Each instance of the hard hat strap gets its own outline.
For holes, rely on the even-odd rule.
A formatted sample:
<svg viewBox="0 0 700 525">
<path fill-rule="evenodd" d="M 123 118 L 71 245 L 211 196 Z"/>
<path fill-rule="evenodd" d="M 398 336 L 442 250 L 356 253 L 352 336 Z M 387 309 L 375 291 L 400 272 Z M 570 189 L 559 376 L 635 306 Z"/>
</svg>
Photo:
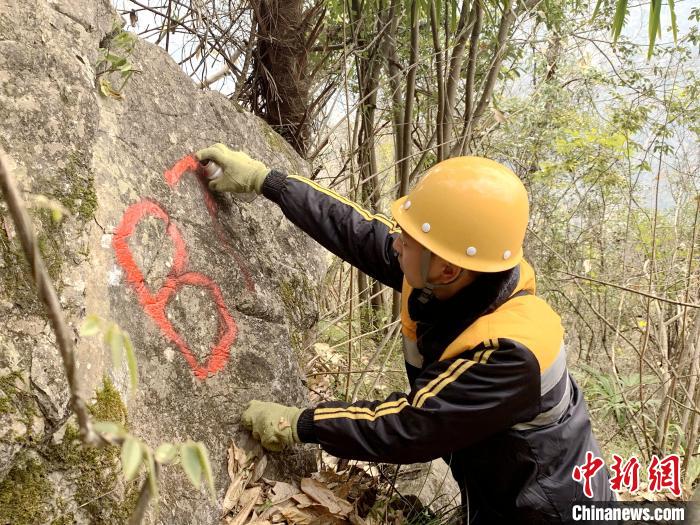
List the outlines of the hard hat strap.
<svg viewBox="0 0 700 525">
<path fill-rule="evenodd" d="M 432 253 L 429 249 L 423 248 L 421 255 L 421 278 L 423 285 L 421 290 L 421 294 L 418 299 L 422 303 L 426 303 L 434 294 L 434 289 L 451 285 L 458 279 L 459 279 L 464 271 L 461 267 L 459 272 L 451 281 L 444 283 L 430 283 L 428 280 L 428 276 Z"/>
</svg>

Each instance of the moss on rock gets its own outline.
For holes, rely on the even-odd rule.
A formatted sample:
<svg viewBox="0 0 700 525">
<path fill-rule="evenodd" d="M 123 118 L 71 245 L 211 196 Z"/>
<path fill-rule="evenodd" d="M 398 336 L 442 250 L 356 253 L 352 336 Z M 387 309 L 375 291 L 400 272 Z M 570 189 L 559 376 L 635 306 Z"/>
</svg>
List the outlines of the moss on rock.
<svg viewBox="0 0 700 525">
<path fill-rule="evenodd" d="M 64 182 L 62 190 L 58 192 L 55 196 L 72 214 L 84 222 L 93 219 L 97 206 L 97 197 L 94 182 L 94 176 L 90 171 L 89 164 L 76 152 L 71 154 L 65 167 L 60 172 L 60 177 Z"/>
<path fill-rule="evenodd" d="M 21 456 L 0 486 L 0 523 L 24 524 L 51 523 L 62 525 L 75 522 L 75 513 L 85 514 L 90 523 L 113 524 L 125 524 L 134 509 L 138 498 L 138 482 L 124 483 L 119 462 L 120 448 L 115 446 L 97 448 L 85 446 L 80 440 L 78 427 L 68 422 L 62 441 L 58 443 L 50 442 L 43 445 L 37 450 L 38 459 L 27 459 L 27 452 L 21 452 Z M 127 412 L 118 392 L 109 379 L 105 378 L 101 389 L 96 392 L 96 401 L 88 408 L 95 419 L 115 421 L 127 426 Z M 47 480 L 47 473 L 60 473 L 76 491 L 71 496 L 79 510 L 68 511 L 62 498 L 55 498 L 51 483 Z M 16 377 L 6 376 L 0 380 L 0 388 L 12 398 L 8 391 L 21 392 L 14 384 Z"/>
<path fill-rule="evenodd" d="M 279 283 L 279 295 L 284 306 L 284 310 L 290 326 L 290 342 L 298 358 L 302 359 L 303 348 L 306 346 L 304 342 L 309 330 L 313 329 L 317 321 L 317 310 L 310 307 L 310 302 L 316 301 L 317 292 L 308 278 L 303 274 L 294 274 L 289 279 L 283 280 Z"/>
<path fill-rule="evenodd" d="M 125 483 L 121 477 L 119 459 L 120 447 L 110 446 L 100 448 L 86 447 L 80 442 L 78 429 L 70 423 L 66 429 L 62 442 L 51 446 L 47 452 L 51 459 L 52 469 L 65 471 L 76 487 L 75 502 L 90 518 L 92 523 L 117 524 L 125 523 L 135 507 L 138 496 L 138 482 Z M 104 378 L 102 388 L 96 392 L 96 402 L 88 408 L 94 419 L 118 422 L 128 427 L 127 411 L 116 388 L 108 378 Z"/>
<path fill-rule="evenodd" d="M 287 161 L 287 166 L 286 173 L 289 175 L 301 176 L 302 175 L 296 168 L 298 160 L 289 143 L 269 125 L 263 125 L 259 127 L 263 132 L 272 151 L 279 154 L 283 155 Z"/>
<path fill-rule="evenodd" d="M 16 442 L 28 443 L 34 441 L 33 428 L 33 417 L 39 414 L 34 397 L 23 386 L 24 380 L 20 372 L 16 371 L 0 377 L 0 390 L 3 395 L 0 399 L 0 414 L 11 414 L 15 420 L 21 422 L 26 428 L 26 433 L 14 438 Z"/>
<path fill-rule="evenodd" d="M 43 461 L 29 456 L 26 452 L 21 452 L 14 465 L 0 484 L 0 523 L 10 523 L 14 525 L 32 525 L 45 522 L 46 515 L 50 512 L 53 490 L 51 484 L 47 478 L 47 471 Z"/>
<path fill-rule="evenodd" d="M 20 306 L 27 314 L 44 316 L 44 309 L 39 299 L 33 282 L 31 269 L 25 257 L 20 241 L 18 237 L 9 238 L 5 228 L 0 228 L 0 294 L 11 302 Z M 62 288 L 61 277 L 64 255 L 65 243 L 60 225 L 52 220 L 49 210 L 40 209 L 31 212 L 34 218 L 35 235 L 38 248 L 54 286 L 59 294 Z M 0 213 L 0 223 L 9 218 Z"/>
</svg>

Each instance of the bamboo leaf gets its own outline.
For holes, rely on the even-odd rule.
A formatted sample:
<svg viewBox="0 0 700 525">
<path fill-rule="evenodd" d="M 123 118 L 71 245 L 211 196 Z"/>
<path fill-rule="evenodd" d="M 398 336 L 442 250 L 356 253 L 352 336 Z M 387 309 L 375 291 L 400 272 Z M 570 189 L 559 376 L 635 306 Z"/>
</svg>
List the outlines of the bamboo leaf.
<svg viewBox="0 0 700 525">
<path fill-rule="evenodd" d="M 95 335 L 100 332 L 102 321 L 100 317 L 92 314 L 86 317 L 80 328 L 80 335 L 83 337 L 90 337 Z"/>
<path fill-rule="evenodd" d="M 132 394 L 136 391 L 138 384 L 138 369 L 134 349 L 129 334 L 125 332 L 123 334 L 123 342 L 126 353 L 127 364 L 130 377 L 130 385 Z"/>
<path fill-rule="evenodd" d="M 617 0 L 616 7 L 616 11 L 614 16 L 613 27 L 613 43 L 616 43 L 619 36 L 624 25 L 627 9 L 627 0 Z"/>
<path fill-rule="evenodd" d="M 121 454 L 122 467 L 125 479 L 129 481 L 133 480 L 136 475 L 143 460 L 143 452 L 140 441 L 132 436 L 128 436 L 123 444 Z"/>
<path fill-rule="evenodd" d="M 178 452 L 178 448 L 174 445 L 169 443 L 163 443 L 157 447 L 154 456 L 155 460 L 159 463 L 167 464 L 172 462 L 176 457 Z"/>
<path fill-rule="evenodd" d="M 656 38 L 660 30 L 660 16 L 661 0 L 652 0 L 650 9 L 649 20 L 649 49 L 647 59 L 650 59 L 653 54 L 653 51 Z"/>
<path fill-rule="evenodd" d="M 671 17 L 671 25 L 674 39 L 674 43 L 677 43 L 677 22 L 675 8 L 675 0 L 668 0 L 668 4 Z"/>
<path fill-rule="evenodd" d="M 201 482 L 202 467 L 200 462 L 198 449 L 196 444 L 190 441 L 189 441 L 181 446 L 181 461 L 183 469 L 193 485 L 199 489 Z"/>
<path fill-rule="evenodd" d="M 212 501 L 216 504 L 216 493 L 213 480 L 213 476 L 208 455 L 207 449 L 203 443 L 197 441 L 196 446 L 200 463 L 210 494 Z"/>
</svg>

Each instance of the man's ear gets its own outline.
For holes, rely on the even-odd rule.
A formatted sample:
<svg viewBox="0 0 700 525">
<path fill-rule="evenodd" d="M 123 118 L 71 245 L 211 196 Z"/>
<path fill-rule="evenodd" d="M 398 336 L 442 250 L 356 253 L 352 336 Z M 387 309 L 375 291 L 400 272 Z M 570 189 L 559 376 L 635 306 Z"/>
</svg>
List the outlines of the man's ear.
<svg viewBox="0 0 700 525">
<path fill-rule="evenodd" d="M 442 272 L 442 276 L 447 283 L 453 280 L 458 276 L 462 269 L 450 263 L 445 261 L 443 264 Z"/>
</svg>

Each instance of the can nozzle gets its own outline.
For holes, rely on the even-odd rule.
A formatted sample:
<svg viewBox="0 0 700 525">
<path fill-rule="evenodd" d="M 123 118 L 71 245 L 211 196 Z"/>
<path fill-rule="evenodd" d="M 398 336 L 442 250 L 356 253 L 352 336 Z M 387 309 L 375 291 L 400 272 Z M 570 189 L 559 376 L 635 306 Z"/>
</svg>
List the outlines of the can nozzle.
<svg viewBox="0 0 700 525">
<path fill-rule="evenodd" d="M 208 159 L 204 160 L 200 161 L 201 169 L 208 182 L 224 175 L 223 174 L 223 168 L 213 161 Z M 253 201 L 258 196 L 256 192 L 249 192 L 245 193 L 233 193 L 234 198 L 237 200 L 248 203 Z"/>
</svg>

